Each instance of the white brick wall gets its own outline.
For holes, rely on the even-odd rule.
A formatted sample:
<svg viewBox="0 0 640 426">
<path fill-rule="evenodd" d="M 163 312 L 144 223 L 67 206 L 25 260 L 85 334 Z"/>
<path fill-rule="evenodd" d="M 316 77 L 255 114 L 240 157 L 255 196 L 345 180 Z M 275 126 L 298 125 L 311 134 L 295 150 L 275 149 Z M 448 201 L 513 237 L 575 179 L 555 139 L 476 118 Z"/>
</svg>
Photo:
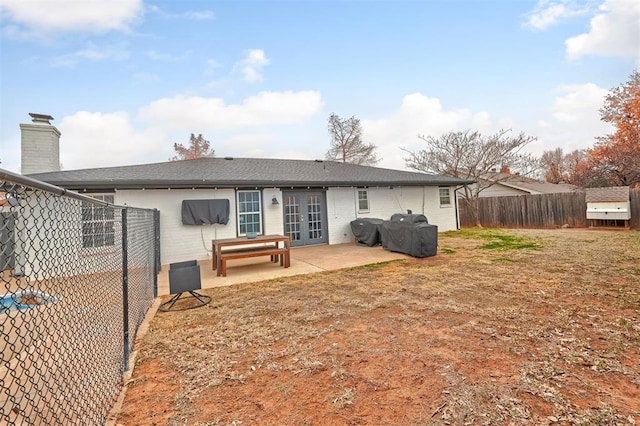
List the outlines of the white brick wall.
<svg viewBox="0 0 640 426">
<path fill-rule="evenodd" d="M 160 211 L 161 233 L 161 260 L 163 264 L 192 259 L 204 260 L 210 258 L 211 240 L 221 238 L 236 238 L 236 212 L 235 191 L 231 189 L 212 189 L 178 190 L 120 190 L 116 192 L 115 203 L 144 208 L 155 208 Z M 440 207 L 438 187 L 397 187 L 392 189 L 388 188 L 369 188 L 370 212 L 357 212 L 357 188 L 331 188 L 326 191 L 329 244 L 349 243 L 353 240 L 349 222 L 358 217 L 380 218 L 387 220 L 395 213 L 405 213 L 409 208 L 414 213 L 425 214 L 431 224 L 438 225 L 439 232 L 456 229 L 456 218 L 455 207 Z M 183 225 L 181 221 L 181 202 L 186 199 L 230 199 L 230 222 L 226 225 L 216 224 L 199 226 Z M 278 189 L 263 189 L 263 222 L 265 234 L 283 234 L 282 192 Z M 279 205 L 273 205 L 271 201 L 274 194 L 279 201 Z M 454 197 L 452 187 L 451 200 Z"/>
<path fill-rule="evenodd" d="M 56 171 L 60 171 L 59 148 L 59 140 L 61 133 L 57 128 L 51 125 L 41 124 L 20 124 L 21 134 L 21 174 L 26 175 L 36 173 Z"/>
<path fill-rule="evenodd" d="M 439 187 L 424 187 L 425 200 L 424 205 L 424 209 L 420 213 L 424 214 L 427 218 L 429 223 L 438 226 L 438 231 L 443 232 L 457 229 L 457 224 L 456 219 L 458 215 L 454 191 L 456 187 L 450 187 L 450 194 L 451 206 L 440 206 L 439 191 Z M 417 213 L 415 209 L 413 213 Z"/>
<path fill-rule="evenodd" d="M 77 266 L 82 260 L 82 232 L 80 223 L 64 220 L 65 217 L 80 217 L 81 207 L 76 203 L 69 203 L 69 199 L 62 197 L 54 197 L 37 191 L 26 201 L 27 205 L 24 209 L 25 214 L 16 213 L 15 230 L 15 256 L 16 272 L 23 273 L 35 281 L 58 276 L 70 276 L 78 274 Z M 88 268 L 84 263 L 82 273 L 90 273 L 97 272 Z"/>
<path fill-rule="evenodd" d="M 161 262 L 164 264 L 193 259 L 201 260 L 210 259 L 211 241 L 215 239 L 236 237 L 235 204 L 235 192 L 231 189 L 225 189 L 169 190 L 164 189 L 160 190 L 117 190 L 115 200 L 115 204 L 128 205 L 144 208 L 154 208 L 160 210 L 161 244 Z M 197 225 L 183 225 L 181 219 L 181 209 L 182 201 L 189 199 L 230 199 L 230 219 L 227 225 L 218 224 L 195 226 Z"/>
<path fill-rule="evenodd" d="M 193 259 L 201 260 L 210 259 L 211 241 L 215 239 L 226 238 L 233 238 L 237 236 L 236 221 L 236 204 L 235 191 L 231 189 L 164 190 L 120 190 L 116 192 L 115 203 L 118 204 L 144 208 L 154 208 L 160 210 L 161 242 L 161 262 L 164 264 Z M 230 216 L 228 225 L 217 224 L 197 226 L 193 225 L 183 225 L 181 219 L 181 209 L 182 201 L 188 199 L 228 199 L 230 203 Z M 263 225 L 265 234 L 283 234 L 282 205 L 282 195 L 279 189 L 271 189 L 263 190 Z M 274 206 L 270 201 L 275 194 L 280 204 Z"/>
<path fill-rule="evenodd" d="M 337 244 L 350 242 L 352 237 L 350 226 L 350 222 L 356 218 L 357 204 L 357 189 L 353 188 L 329 188 L 326 193 L 328 222 L 328 234 L 329 244 Z"/>
<path fill-rule="evenodd" d="M 335 244 L 351 242 L 352 237 L 350 222 L 358 217 L 378 218 L 388 220 L 394 213 L 405 213 L 410 210 L 415 214 L 424 214 L 430 223 L 438 226 L 439 232 L 457 229 L 455 204 L 445 208 L 440 206 L 438 187 L 396 187 L 392 188 L 386 187 L 382 188 L 368 188 L 369 204 L 369 212 L 359 212 L 357 205 L 357 194 L 358 188 L 330 188 L 327 192 L 327 207 L 329 223 L 329 244 Z M 451 187 L 451 200 L 454 201 L 454 191 L 455 187 Z"/>
<path fill-rule="evenodd" d="M 263 223 L 265 235 L 272 234 L 284 234 L 282 194 L 280 189 L 264 189 L 263 194 L 263 206 L 264 214 L 263 212 L 264 223 Z M 272 204 L 272 199 L 274 195 L 280 204 L 277 205 Z"/>
</svg>

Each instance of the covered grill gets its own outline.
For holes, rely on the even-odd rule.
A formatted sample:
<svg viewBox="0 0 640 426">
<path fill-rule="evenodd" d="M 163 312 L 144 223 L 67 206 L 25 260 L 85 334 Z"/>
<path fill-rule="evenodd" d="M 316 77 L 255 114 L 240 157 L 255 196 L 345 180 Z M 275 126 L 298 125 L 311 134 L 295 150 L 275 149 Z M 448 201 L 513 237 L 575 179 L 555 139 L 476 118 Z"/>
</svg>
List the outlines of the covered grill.
<svg viewBox="0 0 640 426">
<path fill-rule="evenodd" d="M 437 251 L 438 229 L 436 225 L 432 225 L 425 222 L 412 223 L 409 221 L 384 221 L 381 227 L 381 234 L 382 246 L 390 251 L 403 253 L 418 258 L 422 258 L 436 255 Z"/>
<path fill-rule="evenodd" d="M 375 218 L 359 218 L 351 222 L 351 230 L 358 244 L 370 246 L 375 246 L 381 243 L 384 248 L 394 252 L 404 253 L 417 258 L 422 258 L 437 255 L 438 229 L 436 225 L 429 224 L 425 215 L 419 214 L 393 214 L 389 221 Z"/>
<path fill-rule="evenodd" d="M 352 232 L 355 237 L 358 244 L 365 245 L 372 247 L 380 244 L 381 241 L 379 228 L 383 222 L 383 219 L 371 218 L 360 218 L 351 222 L 350 224 Z"/>
<path fill-rule="evenodd" d="M 390 221 L 395 222 L 413 223 L 411 224 L 419 223 L 428 223 L 426 216 L 422 214 L 405 214 L 399 213 L 391 215 Z"/>
</svg>

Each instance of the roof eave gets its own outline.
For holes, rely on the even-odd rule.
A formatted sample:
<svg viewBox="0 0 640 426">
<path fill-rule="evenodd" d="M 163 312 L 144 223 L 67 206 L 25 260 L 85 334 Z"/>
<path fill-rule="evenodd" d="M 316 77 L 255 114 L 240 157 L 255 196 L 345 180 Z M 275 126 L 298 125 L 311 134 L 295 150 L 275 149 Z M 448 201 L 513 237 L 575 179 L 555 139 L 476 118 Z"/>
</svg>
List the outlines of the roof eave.
<svg viewBox="0 0 640 426">
<path fill-rule="evenodd" d="M 47 183 L 73 190 L 90 190 L 125 189 L 129 190 L 142 189 L 165 189 L 170 188 L 174 189 L 215 188 L 241 188 L 254 187 L 258 188 L 287 187 L 299 188 L 310 187 L 379 187 L 402 186 L 459 186 L 474 183 L 474 181 L 456 181 L 447 179 L 420 182 L 412 181 L 339 181 L 335 182 L 319 181 L 236 181 L 212 181 L 202 180 L 180 181 L 145 180 L 121 180 L 72 182 L 66 181 L 51 181 Z"/>
</svg>

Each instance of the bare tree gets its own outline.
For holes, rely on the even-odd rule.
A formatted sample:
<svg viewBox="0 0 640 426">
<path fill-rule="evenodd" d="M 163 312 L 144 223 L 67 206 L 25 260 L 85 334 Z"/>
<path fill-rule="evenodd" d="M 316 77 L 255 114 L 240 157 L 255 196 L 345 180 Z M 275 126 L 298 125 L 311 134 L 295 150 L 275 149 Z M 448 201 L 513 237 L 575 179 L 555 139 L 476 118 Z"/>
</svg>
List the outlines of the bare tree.
<svg viewBox="0 0 640 426">
<path fill-rule="evenodd" d="M 545 151 L 541 157 L 541 170 L 545 180 L 551 183 L 567 183 L 581 185 L 581 177 L 587 161 L 587 154 L 585 150 L 575 150 L 569 153 L 565 154 L 562 148 L 555 148 L 557 149 Z"/>
<path fill-rule="evenodd" d="M 361 165 L 374 165 L 379 161 L 375 151 L 377 147 L 373 144 L 368 144 L 362 140 L 362 129 L 360 120 L 353 116 L 348 119 L 343 119 L 333 113 L 329 116 L 328 123 L 328 130 L 331 137 L 331 145 L 329 150 L 324 157 L 328 160 L 339 161 Z"/>
<path fill-rule="evenodd" d="M 559 183 L 564 181 L 566 172 L 564 165 L 564 160 L 565 156 L 562 148 L 557 148 L 553 150 L 548 150 L 543 153 L 541 157 L 541 165 L 546 181 L 552 183 Z"/>
<path fill-rule="evenodd" d="M 484 136 L 476 131 L 467 130 L 462 132 L 451 132 L 444 134 L 437 138 L 430 136 L 417 136 L 426 143 L 426 148 L 414 152 L 403 150 L 410 155 L 404 159 L 408 167 L 420 171 L 476 181 L 476 184 L 464 186 L 463 196 L 471 210 L 476 225 L 481 226 L 478 219 L 478 198 L 483 191 L 497 183 L 507 180 L 512 172 L 524 176 L 533 175 L 539 168 L 539 160 L 532 155 L 521 152 L 524 147 L 537 139 L 523 133 L 513 136 L 509 135 L 510 130 L 501 130 L 494 135 Z"/>
<path fill-rule="evenodd" d="M 172 161 L 183 160 L 187 160 L 205 157 L 215 157 L 215 151 L 210 146 L 210 142 L 204 139 L 202 134 L 195 135 L 191 132 L 189 146 L 187 147 L 179 143 L 174 143 L 174 150 L 176 151 L 176 155 L 169 159 Z"/>
</svg>

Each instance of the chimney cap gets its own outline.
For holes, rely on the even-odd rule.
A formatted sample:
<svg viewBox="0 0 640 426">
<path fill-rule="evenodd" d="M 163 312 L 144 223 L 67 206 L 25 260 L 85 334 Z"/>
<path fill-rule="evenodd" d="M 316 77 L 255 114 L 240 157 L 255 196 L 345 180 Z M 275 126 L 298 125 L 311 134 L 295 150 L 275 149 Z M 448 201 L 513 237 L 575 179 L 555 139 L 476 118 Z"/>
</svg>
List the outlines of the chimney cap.
<svg viewBox="0 0 640 426">
<path fill-rule="evenodd" d="M 46 114 L 28 113 L 30 114 L 28 115 L 32 117 L 32 122 L 35 123 L 51 124 L 49 121 L 55 119 L 51 116 Z"/>
</svg>

